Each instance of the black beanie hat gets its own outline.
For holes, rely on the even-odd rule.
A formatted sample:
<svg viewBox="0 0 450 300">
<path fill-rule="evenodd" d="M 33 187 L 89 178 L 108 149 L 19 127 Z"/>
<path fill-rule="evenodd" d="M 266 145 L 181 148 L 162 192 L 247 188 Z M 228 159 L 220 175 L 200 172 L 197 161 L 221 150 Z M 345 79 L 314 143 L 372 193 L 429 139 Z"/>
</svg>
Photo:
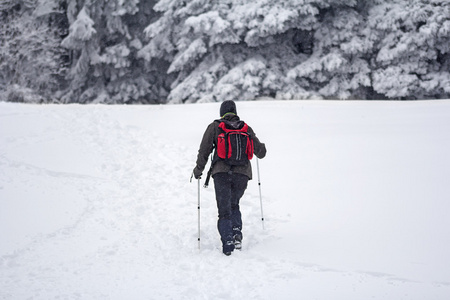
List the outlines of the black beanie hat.
<svg viewBox="0 0 450 300">
<path fill-rule="evenodd" d="M 220 116 L 223 117 L 226 113 L 230 113 L 237 114 L 236 109 L 236 105 L 234 101 L 232 100 L 226 100 L 221 104 L 220 111 Z"/>
</svg>

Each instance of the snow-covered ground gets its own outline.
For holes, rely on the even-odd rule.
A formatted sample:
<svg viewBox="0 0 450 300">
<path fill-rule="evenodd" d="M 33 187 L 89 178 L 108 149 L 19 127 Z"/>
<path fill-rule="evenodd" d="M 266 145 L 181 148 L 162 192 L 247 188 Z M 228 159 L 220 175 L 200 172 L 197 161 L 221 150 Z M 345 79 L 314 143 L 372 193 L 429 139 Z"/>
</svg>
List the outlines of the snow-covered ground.
<svg viewBox="0 0 450 300">
<path fill-rule="evenodd" d="M 227 257 L 222 254 L 216 226 L 217 215 L 213 187 L 201 190 L 201 251 L 197 242 L 197 182 L 189 182 L 201 137 L 208 124 L 218 116 L 219 104 L 205 104 L 154 106 L 132 106 L 28 105 L 0 103 L 0 299 L 347 299 L 450 299 L 450 101 L 384 102 L 302 101 L 238 102 L 238 114 L 251 125 L 268 149 L 267 157 L 259 161 L 265 222 L 262 228 L 256 166 L 253 160 L 254 178 L 242 200 L 245 238 L 242 251 Z"/>
</svg>

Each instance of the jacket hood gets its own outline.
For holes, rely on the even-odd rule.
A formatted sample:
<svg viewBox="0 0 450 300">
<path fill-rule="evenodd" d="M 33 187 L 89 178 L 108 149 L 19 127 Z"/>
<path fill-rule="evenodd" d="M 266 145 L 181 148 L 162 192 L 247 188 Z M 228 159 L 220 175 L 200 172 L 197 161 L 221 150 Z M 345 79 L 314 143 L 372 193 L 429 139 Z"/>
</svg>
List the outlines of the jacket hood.
<svg viewBox="0 0 450 300">
<path fill-rule="evenodd" d="M 241 120 L 240 120 L 239 116 L 238 116 L 234 114 L 226 114 L 225 116 L 220 119 L 216 120 L 216 121 L 225 123 L 227 128 L 232 129 L 240 129 L 244 126 L 245 122 Z"/>
</svg>

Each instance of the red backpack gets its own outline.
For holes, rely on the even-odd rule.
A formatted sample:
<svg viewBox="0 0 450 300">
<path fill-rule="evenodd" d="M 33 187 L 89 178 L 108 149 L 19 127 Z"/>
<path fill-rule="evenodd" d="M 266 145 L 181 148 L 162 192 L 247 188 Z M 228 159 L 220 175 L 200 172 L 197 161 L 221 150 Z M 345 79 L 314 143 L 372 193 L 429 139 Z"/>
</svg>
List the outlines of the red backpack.
<svg viewBox="0 0 450 300">
<path fill-rule="evenodd" d="M 219 132 L 217 143 L 217 155 L 229 165 L 245 165 L 252 159 L 254 151 L 253 142 L 252 138 L 248 133 L 248 125 L 242 121 L 238 122 L 234 122 L 222 121 L 219 125 Z"/>
</svg>

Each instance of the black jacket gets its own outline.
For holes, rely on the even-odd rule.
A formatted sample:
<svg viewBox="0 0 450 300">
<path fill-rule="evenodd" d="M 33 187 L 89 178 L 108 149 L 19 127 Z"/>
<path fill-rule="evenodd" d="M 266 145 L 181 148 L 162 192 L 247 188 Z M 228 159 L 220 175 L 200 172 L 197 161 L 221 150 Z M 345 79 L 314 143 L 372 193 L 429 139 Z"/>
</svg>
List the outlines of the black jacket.
<svg viewBox="0 0 450 300">
<path fill-rule="evenodd" d="M 237 115 L 230 114 L 225 116 L 223 119 L 213 121 L 207 128 L 203 136 L 198 153 L 196 165 L 196 168 L 199 173 L 203 171 L 208 161 L 209 156 L 216 147 L 218 136 L 220 132 L 218 126 L 222 120 L 227 120 L 233 122 L 241 120 Z M 218 156 L 216 151 L 214 151 L 213 161 L 215 162 L 212 172 L 212 176 L 218 173 L 226 173 L 230 171 L 246 175 L 250 179 L 252 179 L 252 171 L 250 161 L 247 165 L 241 166 L 231 166 L 227 164 L 221 159 Z M 266 149 L 265 144 L 260 142 L 256 135 L 250 126 L 248 128 L 248 133 L 252 138 L 254 146 L 254 154 L 259 158 L 264 158 L 266 154 Z"/>
</svg>

